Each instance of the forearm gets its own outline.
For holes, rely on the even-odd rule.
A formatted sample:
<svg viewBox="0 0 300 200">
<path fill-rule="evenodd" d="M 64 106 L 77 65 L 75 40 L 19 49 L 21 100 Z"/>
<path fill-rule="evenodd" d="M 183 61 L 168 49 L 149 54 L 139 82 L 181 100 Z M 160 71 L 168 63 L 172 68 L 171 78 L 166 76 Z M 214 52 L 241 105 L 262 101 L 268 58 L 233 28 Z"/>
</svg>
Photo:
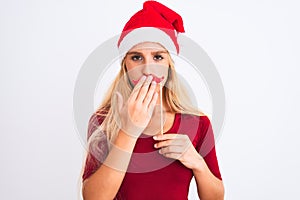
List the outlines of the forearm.
<svg viewBox="0 0 300 200">
<path fill-rule="evenodd" d="M 224 189 L 223 182 L 212 174 L 205 162 L 204 159 L 200 158 L 197 166 L 194 170 L 193 168 L 193 172 L 197 185 L 198 195 L 201 200 L 223 200 L 224 198 Z"/>
<path fill-rule="evenodd" d="M 104 163 L 100 166 L 98 170 L 87 179 L 84 181 L 82 190 L 83 198 L 85 200 L 113 199 L 117 193 L 124 178 L 128 165 L 130 161 L 131 155 L 136 142 L 136 138 L 131 137 L 119 130 L 119 133 L 115 140 L 114 144 L 109 153 Z"/>
</svg>

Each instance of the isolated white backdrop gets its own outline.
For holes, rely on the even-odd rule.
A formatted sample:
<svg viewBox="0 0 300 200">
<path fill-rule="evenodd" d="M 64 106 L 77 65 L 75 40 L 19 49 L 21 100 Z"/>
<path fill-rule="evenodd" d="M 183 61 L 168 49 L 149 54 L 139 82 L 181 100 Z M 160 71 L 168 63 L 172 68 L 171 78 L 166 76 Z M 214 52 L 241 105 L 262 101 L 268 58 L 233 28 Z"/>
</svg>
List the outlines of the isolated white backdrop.
<svg viewBox="0 0 300 200">
<path fill-rule="evenodd" d="M 142 1 L 120 1 L 115 0 L 105 1 L 69 1 L 16 0 L 6 1 L 1 0 L 0 5 L 0 87 L 1 91 L 0 118 L 1 127 L 0 154 L 1 158 L 0 175 L 0 198 L 8 200 L 19 199 L 78 199 L 80 178 L 84 155 L 84 150 L 74 126 L 72 109 L 73 91 L 76 78 L 81 66 L 89 54 L 101 43 L 120 32 L 131 15 L 142 7 Z M 161 1 L 183 16 L 187 35 L 199 44 L 208 54 L 216 65 L 223 81 L 226 97 L 226 120 L 222 135 L 217 142 L 217 153 L 226 191 L 226 200 L 271 199 L 297 199 L 300 162 L 299 155 L 299 107 L 300 97 L 299 78 L 300 66 L 299 55 L 300 49 L 299 4 L 296 0 L 224 1 Z M 196 199 L 195 185 L 191 185 L 190 199 Z"/>
</svg>

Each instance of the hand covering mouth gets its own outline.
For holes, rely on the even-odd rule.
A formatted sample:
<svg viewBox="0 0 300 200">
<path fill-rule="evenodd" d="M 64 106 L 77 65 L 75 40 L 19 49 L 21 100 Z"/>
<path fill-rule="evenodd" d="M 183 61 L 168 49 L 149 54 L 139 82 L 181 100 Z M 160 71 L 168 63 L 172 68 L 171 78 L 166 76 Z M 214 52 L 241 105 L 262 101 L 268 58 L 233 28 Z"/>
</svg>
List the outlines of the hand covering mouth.
<svg viewBox="0 0 300 200">
<path fill-rule="evenodd" d="M 153 81 L 157 82 L 155 83 L 160 83 L 164 78 L 164 76 L 163 76 L 160 78 L 159 78 L 154 75 L 150 75 L 153 76 L 152 82 Z M 137 80 L 132 79 L 133 84 L 136 85 L 139 81 L 141 77 Z"/>
</svg>

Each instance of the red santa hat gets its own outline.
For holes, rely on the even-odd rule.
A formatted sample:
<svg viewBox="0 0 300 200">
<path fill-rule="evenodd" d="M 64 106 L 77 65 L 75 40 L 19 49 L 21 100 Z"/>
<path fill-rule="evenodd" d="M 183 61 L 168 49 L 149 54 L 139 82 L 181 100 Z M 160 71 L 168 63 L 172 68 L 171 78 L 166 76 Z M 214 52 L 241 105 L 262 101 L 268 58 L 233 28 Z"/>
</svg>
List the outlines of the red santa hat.
<svg viewBox="0 0 300 200">
<path fill-rule="evenodd" d="M 131 48 L 137 44 L 144 42 L 155 42 L 159 43 L 167 49 L 171 54 L 171 52 L 179 54 L 179 46 L 177 38 L 179 33 L 184 33 L 183 21 L 180 15 L 174 11 L 162 4 L 158 2 L 154 1 L 146 1 L 143 5 L 143 9 L 134 14 L 126 24 L 122 32 L 118 41 L 118 45 L 119 51 L 121 55 L 125 55 Z"/>
</svg>

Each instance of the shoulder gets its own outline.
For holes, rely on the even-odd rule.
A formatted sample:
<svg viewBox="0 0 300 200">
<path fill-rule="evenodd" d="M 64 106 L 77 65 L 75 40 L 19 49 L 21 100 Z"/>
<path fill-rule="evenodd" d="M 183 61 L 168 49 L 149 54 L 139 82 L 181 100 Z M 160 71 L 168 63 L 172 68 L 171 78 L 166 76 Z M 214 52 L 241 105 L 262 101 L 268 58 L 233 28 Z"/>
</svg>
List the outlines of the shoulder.
<svg viewBox="0 0 300 200">
<path fill-rule="evenodd" d="M 197 150 L 199 149 L 211 126 L 210 125 L 210 120 L 208 116 L 200 113 L 193 114 L 189 113 L 177 113 L 179 126 L 183 132 L 184 131 L 186 135 L 188 135 L 194 146 Z"/>
<path fill-rule="evenodd" d="M 101 112 L 94 112 L 89 119 L 88 126 L 88 133 L 87 138 L 89 138 L 96 129 L 101 125 L 104 120 L 106 116 L 107 112 L 103 111 Z"/>
<path fill-rule="evenodd" d="M 108 112 L 106 111 L 101 110 L 103 111 L 97 111 L 92 114 L 89 120 L 89 124 L 100 125 L 101 125 L 101 124 L 104 120 L 107 115 Z"/>
<path fill-rule="evenodd" d="M 176 113 L 180 115 L 183 120 L 188 120 L 190 122 L 198 123 L 200 125 L 209 126 L 210 124 L 210 120 L 208 116 L 201 112 L 202 113 L 197 114 L 181 113 Z"/>
<path fill-rule="evenodd" d="M 180 125 L 181 123 L 181 127 L 187 127 L 188 131 L 189 130 L 197 131 L 198 138 L 203 138 L 204 136 L 210 128 L 211 127 L 211 123 L 209 117 L 206 115 L 200 113 L 198 114 L 181 113 L 177 113 L 179 120 L 177 120 Z"/>
<path fill-rule="evenodd" d="M 198 137 L 201 138 L 205 137 L 208 131 L 212 129 L 212 126 L 210 118 L 206 115 L 202 113 L 198 113 L 200 114 L 181 114 L 181 122 L 188 124 L 189 124 L 189 126 L 197 127 Z"/>
</svg>

